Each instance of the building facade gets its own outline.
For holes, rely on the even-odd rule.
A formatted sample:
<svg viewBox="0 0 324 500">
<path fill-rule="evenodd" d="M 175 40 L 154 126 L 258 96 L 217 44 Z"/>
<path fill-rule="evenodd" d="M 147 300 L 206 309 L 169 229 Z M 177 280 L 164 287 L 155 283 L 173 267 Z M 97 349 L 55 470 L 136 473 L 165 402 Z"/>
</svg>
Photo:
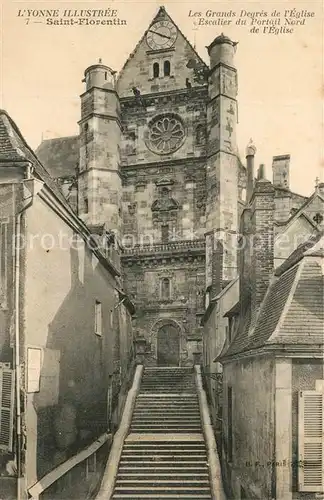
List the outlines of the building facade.
<svg viewBox="0 0 324 500">
<path fill-rule="evenodd" d="M 135 364 L 132 324 L 133 305 L 121 289 L 121 272 L 118 257 L 106 241 L 96 237 L 70 207 L 61 191 L 26 143 L 15 123 L 5 112 L 0 111 L 0 196 L 1 214 L 0 253 L 1 257 L 0 410 L 0 490 L 5 499 L 28 498 L 28 490 L 48 473 L 108 432 L 113 432 L 118 425 Z"/>
<path fill-rule="evenodd" d="M 241 217 L 240 237 L 243 242 L 240 254 L 239 276 L 214 298 L 204 316 L 204 351 L 209 354 L 204 359 L 207 385 L 213 409 L 215 429 L 218 433 L 225 479 L 229 495 L 235 498 L 315 499 L 324 492 L 323 461 L 324 396 L 323 331 L 324 318 L 323 287 L 323 184 L 318 184 L 314 192 L 286 221 L 278 223 L 278 201 L 274 175 L 273 183 L 264 179 L 262 169 L 252 187 L 248 186 L 248 201 Z M 248 180 L 253 178 L 254 149 L 247 157 Z M 213 392 L 214 379 L 217 381 L 217 393 Z"/>
<path fill-rule="evenodd" d="M 200 323 L 205 308 L 205 296 L 212 293 L 235 276 L 237 269 L 236 249 L 230 240 L 236 237 L 238 220 L 245 184 L 245 170 L 238 158 L 236 142 L 237 108 L 237 74 L 234 62 L 236 44 L 224 35 L 218 36 L 208 47 L 210 65 L 206 65 L 162 6 L 118 75 L 100 61 L 85 70 L 85 90 L 81 97 L 80 136 L 44 141 L 36 153 L 54 177 L 58 178 L 73 204 L 77 198 L 78 215 L 92 228 L 106 226 L 114 232 L 117 246 L 122 246 L 122 269 L 125 288 L 136 305 L 135 332 L 145 354 L 146 363 L 153 365 L 189 365 L 199 360 L 202 352 L 202 329 Z M 60 166 L 66 164 L 65 176 Z M 224 243 L 229 250 L 222 252 Z"/>
</svg>

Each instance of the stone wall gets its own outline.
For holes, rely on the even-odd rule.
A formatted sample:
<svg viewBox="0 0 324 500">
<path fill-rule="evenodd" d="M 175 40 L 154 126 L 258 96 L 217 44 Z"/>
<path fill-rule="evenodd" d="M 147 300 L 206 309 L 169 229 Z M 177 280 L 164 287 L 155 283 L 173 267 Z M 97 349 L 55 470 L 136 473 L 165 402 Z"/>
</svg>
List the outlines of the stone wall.
<svg viewBox="0 0 324 500">
<path fill-rule="evenodd" d="M 264 357 L 257 359 L 246 359 L 225 364 L 223 373 L 224 393 L 223 420 L 223 439 L 227 464 L 227 472 L 231 485 L 234 498 L 241 498 L 240 488 L 243 487 L 248 494 L 248 499 L 261 498 L 265 499 L 272 498 L 272 465 L 275 433 L 274 424 L 274 408 L 275 374 L 274 361 L 269 358 Z M 229 459 L 229 438 L 228 405 L 228 387 L 232 387 L 232 414 L 233 446 L 232 463 Z"/>
</svg>

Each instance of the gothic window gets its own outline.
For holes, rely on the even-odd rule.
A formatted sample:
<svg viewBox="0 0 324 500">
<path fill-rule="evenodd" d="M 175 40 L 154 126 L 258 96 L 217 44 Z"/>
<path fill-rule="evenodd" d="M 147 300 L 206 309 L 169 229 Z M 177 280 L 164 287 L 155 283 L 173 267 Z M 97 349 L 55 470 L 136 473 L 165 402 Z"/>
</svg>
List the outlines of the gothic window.
<svg viewBox="0 0 324 500">
<path fill-rule="evenodd" d="M 153 152 L 157 154 L 169 154 L 180 148 L 184 141 L 185 137 L 185 130 L 181 120 L 171 113 L 166 113 L 168 114 L 161 115 L 152 120 L 148 127 L 146 143 L 148 148 Z"/>
<path fill-rule="evenodd" d="M 165 62 L 164 60 L 164 76 L 170 76 L 170 72 L 171 68 L 170 61 L 166 60 Z"/>
<path fill-rule="evenodd" d="M 170 279 L 168 278 L 163 278 L 161 281 L 161 299 L 164 300 L 169 300 L 171 295 L 171 286 Z"/>
<path fill-rule="evenodd" d="M 162 243 L 168 243 L 169 239 L 169 225 L 167 224 L 161 226 L 161 237 Z"/>
<path fill-rule="evenodd" d="M 158 78 L 159 76 L 159 63 L 155 62 L 153 65 L 153 76 L 154 78 Z"/>
</svg>

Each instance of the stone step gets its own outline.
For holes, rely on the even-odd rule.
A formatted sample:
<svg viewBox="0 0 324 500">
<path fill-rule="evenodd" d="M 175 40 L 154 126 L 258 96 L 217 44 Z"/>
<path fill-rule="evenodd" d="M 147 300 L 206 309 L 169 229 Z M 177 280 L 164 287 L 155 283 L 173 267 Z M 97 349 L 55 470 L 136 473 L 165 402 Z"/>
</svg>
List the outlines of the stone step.
<svg viewBox="0 0 324 500">
<path fill-rule="evenodd" d="M 175 496 L 171 494 L 146 494 L 142 493 L 137 495 L 136 493 L 126 494 L 119 493 L 113 495 L 112 499 L 151 499 L 149 500 L 158 499 L 163 499 L 176 500 L 180 499 L 187 500 L 191 500 L 202 499 L 211 500 L 211 494 L 201 494 L 197 493 L 193 495 L 183 494 L 178 494 Z"/>
<path fill-rule="evenodd" d="M 159 456 L 155 458 L 148 456 L 143 457 L 134 455 L 126 457 L 122 455 L 120 462 L 121 465 L 127 465 L 142 463 L 142 464 L 157 465 L 166 464 L 170 465 L 175 463 L 180 465 L 190 464 L 194 463 L 196 465 L 202 465 L 208 462 L 202 458 L 204 457 L 194 455 L 171 457 L 169 455 L 163 456 Z"/>
<path fill-rule="evenodd" d="M 165 486 L 161 487 L 157 486 L 152 486 L 149 488 L 145 486 L 139 486 L 134 488 L 125 486 L 126 487 L 119 486 L 115 486 L 115 492 L 118 493 L 134 494 L 138 494 L 142 492 L 146 494 L 151 493 L 158 494 L 158 493 L 162 494 L 167 493 L 175 495 L 179 493 L 188 493 L 192 495 L 194 492 L 201 493 L 210 493 L 210 486 L 188 486 L 190 487 L 182 486 Z"/>
<path fill-rule="evenodd" d="M 193 474 L 192 472 L 167 472 L 163 473 L 159 472 L 151 472 L 141 473 L 139 468 L 139 472 L 135 473 L 136 472 L 124 474 L 122 473 L 118 474 L 118 479 L 137 478 L 143 477 L 148 478 L 156 478 L 160 479 L 175 478 L 187 478 L 191 479 L 192 477 L 205 478 L 209 479 L 209 475 L 207 472 L 203 472 Z"/>
<path fill-rule="evenodd" d="M 145 442 L 145 441 L 141 443 L 140 441 L 129 442 L 125 441 L 123 449 L 128 450 L 151 450 L 149 449 L 156 450 L 206 450 L 205 444 L 200 442 L 198 443 L 193 443 L 187 442 L 183 443 L 179 442 L 175 442 L 165 443 L 157 441 L 156 443 Z"/>
<path fill-rule="evenodd" d="M 134 500 L 139 499 L 151 499 L 149 500 L 158 499 L 163 499 L 176 500 L 180 499 L 187 500 L 191 500 L 202 499 L 211 500 L 211 496 L 207 494 L 197 494 L 188 496 L 188 494 L 178 494 L 175 496 L 171 494 L 146 494 L 142 493 L 138 495 L 136 493 L 126 494 L 119 493 L 113 495 L 112 499 L 130 499 Z"/>
<path fill-rule="evenodd" d="M 157 422 L 158 421 L 164 420 L 164 419 L 169 421 L 171 420 L 175 420 L 181 422 L 185 422 L 200 421 L 200 415 L 194 414 L 180 415 L 176 414 L 162 413 L 152 413 L 150 412 L 146 414 L 139 413 L 141 414 L 135 414 L 134 417 L 133 422 L 136 418 L 136 420 L 149 420 Z"/>
<path fill-rule="evenodd" d="M 206 451 L 204 450 L 199 451 L 195 450 L 189 450 L 185 452 L 182 450 L 160 450 L 156 451 L 152 450 L 148 451 L 149 450 L 143 450 L 139 451 L 129 450 L 130 451 L 123 450 L 122 457 L 123 459 L 129 457 L 136 456 L 141 457 L 145 456 L 146 458 L 153 457 L 162 457 L 166 456 L 172 458 L 178 457 L 189 456 L 189 457 L 194 454 L 195 457 L 206 458 Z"/>
<path fill-rule="evenodd" d="M 200 427 L 195 427 L 182 429 L 179 427 L 159 427 L 161 428 L 156 427 L 154 430 L 155 433 L 164 433 L 167 431 L 171 433 L 171 432 L 182 433 L 186 433 L 190 432 L 194 433 L 199 431 L 200 429 L 201 431 Z M 152 430 L 149 428 L 135 426 L 130 428 L 132 432 L 147 434 L 151 434 Z"/>
<path fill-rule="evenodd" d="M 208 479 L 195 480 L 195 479 L 158 479 L 137 479 L 126 479 L 128 480 L 117 479 L 116 484 L 116 488 L 131 487 L 135 489 L 135 490 L 139 487 L 144 486 L 148 489 L 151 489 L 153 487 L 165 487 L 165 486 L 177 488 L 179 487 L 183 488 L 184 487 L 188 488 L 195 487 L 208 488 L 209 486 Z"/>
<path fill-rule="evenodd" d="M 121 474 L 126 473 L 128 474 L 131 470 L 133 473 L 137 472 L 141 474 L 149 473 L 153 473 L 163 474 L 168 473 L 172 474 L 185 473 L 189 473 L 193 475 L 206 472 L 208 469 L 207 463 L 197 464 L 190 462 L 186 464 L 182 465 L 177 462 L 169 466 L 166 462 L 161 462 L 161 465 L 156 465 L 153 461 L 149 467 L 149 465 L 141 466 L 136 461 L 134 465 L 126 465 L 120 464 L 119 471 Z"/>
</svg>

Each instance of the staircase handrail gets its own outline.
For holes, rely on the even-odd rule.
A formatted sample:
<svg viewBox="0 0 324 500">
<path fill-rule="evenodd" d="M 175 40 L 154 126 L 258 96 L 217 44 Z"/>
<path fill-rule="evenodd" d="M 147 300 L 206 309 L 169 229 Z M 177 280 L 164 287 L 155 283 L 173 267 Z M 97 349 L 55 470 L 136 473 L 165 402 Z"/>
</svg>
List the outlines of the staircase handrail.
<svg viewBox="0 0 324 500">
<path fill-rule="evenodd" d="M 139 391 L 143 370 L 143 365 L 138 365 L 136 369 L 132 386 L 128 393 L 120 425 L 114 437 L 113 441 L 99 491 L 96 497 L 96 500 L 110 500 L 113 494 L 116 479 L 124 441 L 129 431 L 137 395 Z"/>
<path fill-rule="evenodd" d="M 221 471 L 221 467 L 218 453 L 216 441 L 212 425 L 208 406 L 206 393 L 203 387 L 201 369 L 200 365 L 195 365 L 195 379 L 197 390 L 201 415 L 204 436 L 207 448 L 208 460 L 210 475 L 210 486 L 213 500 L 226 500 L 226 496 L 224 491 Z"/>
</svg>

